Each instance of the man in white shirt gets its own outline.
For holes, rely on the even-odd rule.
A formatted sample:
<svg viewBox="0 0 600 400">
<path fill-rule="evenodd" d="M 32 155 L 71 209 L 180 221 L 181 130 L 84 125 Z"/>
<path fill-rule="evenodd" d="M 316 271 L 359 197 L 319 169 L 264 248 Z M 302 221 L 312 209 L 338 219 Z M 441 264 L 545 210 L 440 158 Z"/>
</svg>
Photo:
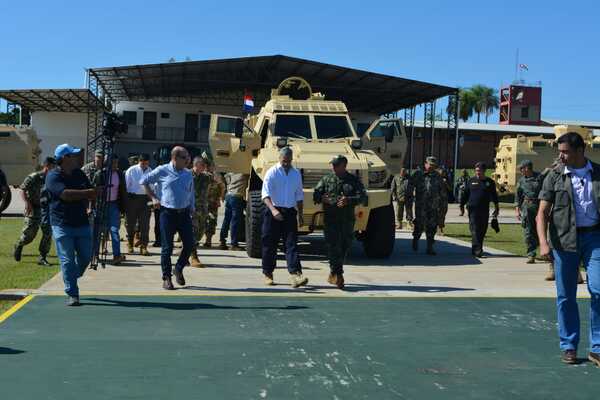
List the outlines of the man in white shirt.
<svg viewBox="0 0 600 400">
<path fill-rule="evenodd" d="M 297 248 L 297 236 L 298 224 L 303 225 L 303 197 L 302 180 L 300 172 L 292 166 L 293 153 L 290 147 L 280 149 L 279 156 L 279 163 L 269 169 L 264 178 L 261 197 L 265 205 L 262 228 L 262 267 L 266 285 L 274 285 L 273 274 L 276 264 L 276 257 L 279 240 L 282 237 L 285 247 L 285 253 L 288 271 L 291 275 L 291 285 L 295 288 L 308 284 L 308 279 L 302 275 L 302 269 Z"/>
<path fill-rule="evenodd" d="M 148 174 L 153 170 L 149 165 L 149 155 L 144 153 L 140 155 L 138 164 L 128 168 L 125 174 L 126 188 L 128 195 L 128 206 L 126 212 L 126 222 L 128 241 L 128 253 L 134 253 L 134 238 L 137 226 L 140 233 L 140 255 L 149 255 L 147 248 L 149 240 L 149 232 L 150 210 L 148 203 L 150 199 L 147 195 L 144 188 L 139 182 Z"/>
</svg>

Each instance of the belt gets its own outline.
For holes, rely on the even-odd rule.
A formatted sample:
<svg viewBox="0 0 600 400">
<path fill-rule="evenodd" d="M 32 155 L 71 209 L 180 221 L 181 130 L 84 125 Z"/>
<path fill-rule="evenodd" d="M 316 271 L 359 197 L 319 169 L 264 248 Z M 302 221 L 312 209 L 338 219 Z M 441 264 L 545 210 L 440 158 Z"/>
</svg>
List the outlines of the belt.
<svg viewBox="0 0 600 400">
<path fill-rule="evenodd" d="M 600 222 L 599 224 L 593 225 L 592 226 L 578 227 L 576 229 L 577 233 L 585 233 L 592 232 L 600 230 Z"/>
<path fill-rule="evenodd" d="M 137 197 L 135 196 L 144 197 L 148 197 L 146 196 L 148 195 L 144 194 L 131 193 L 129 191 L 128 195 L 131 197 Z"/>
<path fill-rule="evenodd" d="M 293 207 L 289 208 L 287 207 L 283 207 L 275 206 L 276 209 L 280 211 L 286 211 L 295 210 L 295 208 Z"/>
<path fill-rule="evenodd" d="M 178 209 L 161 206 L 161 210 L 163 210 L 163 209 L 170 212 L 179 213 L 185 213 L 190 211 L 189 207 L 183 208 Z"/>
<path fill-rule="evenodd" d="M 532 203 L 539 203 L 539 199 L 535 198 L 525 198 L 523 201 L 527 202 L 531 204 Z"/>
</svg>

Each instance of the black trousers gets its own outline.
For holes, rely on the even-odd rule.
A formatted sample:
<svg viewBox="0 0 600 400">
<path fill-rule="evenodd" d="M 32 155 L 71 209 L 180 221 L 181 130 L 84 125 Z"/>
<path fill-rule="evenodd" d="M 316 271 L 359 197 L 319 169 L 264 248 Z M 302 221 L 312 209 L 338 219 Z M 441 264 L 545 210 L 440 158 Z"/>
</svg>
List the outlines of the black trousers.
<svg viewBox="0 0 600 400">
<path fill-rule="evenodd" d="M 126 212 L 127 230 L 128 240 L 133 242 L 136 229 L 138 227 L 140 234 L 140 241 L 143 246 L 147 246 L 149 241 L 149 232 L 150 210 L 149 206 L 147 204 L 149 200 L 149 196 L 129 193 Z"/>
<path fill-rule="evenodd" d="M 481 255 L 483 252 L 483 242 L 487 231 L 489 218 L 489 206 L 487 207 L 474 207 L 468 208 L 469 226 L 472 238 L 472 255 Z"/>
<path fill-rule="evenodd" d="M 283 217 L 283 221 L 277 221 L 273 216 L 269 209 L 265 207 L 262 226 L 262 268 L 264 273 L 272 274 L 276 266 L 276 260 L 277 250 L 280 239 L 282 239 L 284 243 L 287 267 L 289 274 L 301 273 L 302 270 L 297 247 L 297 212 L 295 208 L 278 208 Z"/>
<path fill-rule="evenodd" d="M 154 227 L 155 241 L 159 244 L 161 243 L 161 239 L 160 220 L 160 208 L 156 209 L 154 209 Z"/>
</svg>

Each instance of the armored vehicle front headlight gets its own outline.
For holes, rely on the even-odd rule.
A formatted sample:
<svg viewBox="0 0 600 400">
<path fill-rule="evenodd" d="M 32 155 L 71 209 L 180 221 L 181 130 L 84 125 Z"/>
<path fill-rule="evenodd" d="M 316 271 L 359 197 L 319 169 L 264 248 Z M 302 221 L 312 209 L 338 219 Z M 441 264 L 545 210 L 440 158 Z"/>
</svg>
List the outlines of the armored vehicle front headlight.
<svg viewBox="0 0 600 400">
<path fill-rule="evenodd" d="M 362 147 L 362 140 L 360 139 L 355 139 L 351 141 L 351 147 L 356 150 L 361 149 Z"/>
<path fill-rule="evenodd" d="M 380 187 L 384 186 L 386 182 L 387 174 L 386 170 L 380 170 L 378 171 L 369 171 L 368 175 L 369 179 L 369 186 L 372 187 Z"/>
<path fill-rule="evenodd" d="M 282 148 L 287 146 L 288 141 L 286 137 L 278 137 L 276 143 L 277 147 Z"/>
</svg>

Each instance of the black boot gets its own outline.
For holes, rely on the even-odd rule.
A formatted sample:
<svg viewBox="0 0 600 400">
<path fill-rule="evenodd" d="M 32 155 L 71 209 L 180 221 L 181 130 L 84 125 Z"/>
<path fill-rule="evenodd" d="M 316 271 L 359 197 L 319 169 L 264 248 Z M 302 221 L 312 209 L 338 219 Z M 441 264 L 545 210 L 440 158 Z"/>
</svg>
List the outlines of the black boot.
<svg viewBox="0 0 600 400">
<path fill-rule="evenodd" d="M 13 254 L 15 261 L 20 261 L 21 259 L 23 246 L 17 245 L 15 245 Z"/>
<path fill-rule="evenodd" d="M 38 260 L 37 264 L 43 266 L 51 266 L 51 264 L 47 261 L 46 256 L 44 256 L 40 255 L 38 259 Z"/>
<path fill-rule="evenodd" d="M 434 240 L 432 239 L 427 239 L 427 248 L 426 253 L 429 255 L 436 255 L 436 253 L 433 248 Z"/>
<path fill-rule="evenodd" d="M 417 252 L 418 250 L 419 239 L 415 237 L 413 237 L 412 243 L 412 247 L 413 251 Z"/>
</svg>

